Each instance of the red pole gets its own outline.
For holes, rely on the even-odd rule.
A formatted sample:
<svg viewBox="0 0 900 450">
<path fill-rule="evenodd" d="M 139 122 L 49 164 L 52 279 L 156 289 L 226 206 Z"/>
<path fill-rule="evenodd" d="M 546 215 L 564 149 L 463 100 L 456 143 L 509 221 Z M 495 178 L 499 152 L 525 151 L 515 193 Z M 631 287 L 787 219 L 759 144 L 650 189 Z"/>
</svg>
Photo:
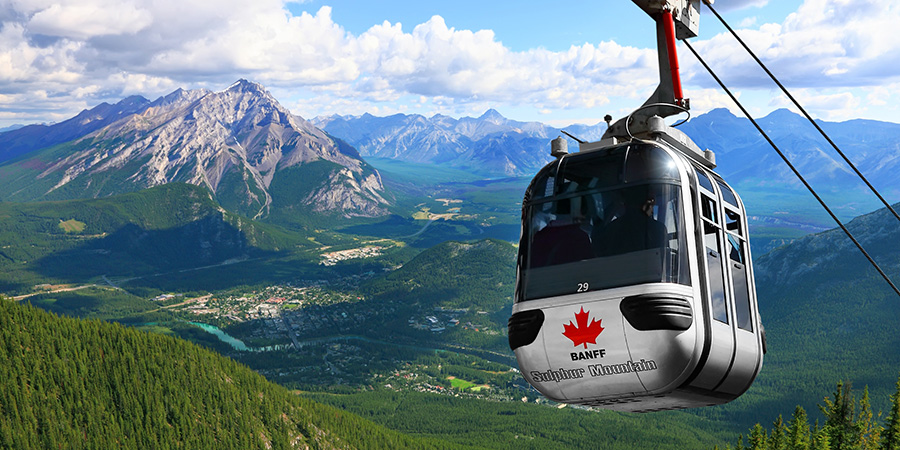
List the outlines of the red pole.
<svg viewBox="0 0 900 450">
<path fill-rule="evenodd" d="M 671 11 L 667 10 L 663 10 L 663 21 L 669 65 L 672 81 L 675 100 L 678 105 L 682 104 L 684 99 L 682 89 L 676 47 L 676 42 L 674 26 L 674 20 Z"/>
</svg>

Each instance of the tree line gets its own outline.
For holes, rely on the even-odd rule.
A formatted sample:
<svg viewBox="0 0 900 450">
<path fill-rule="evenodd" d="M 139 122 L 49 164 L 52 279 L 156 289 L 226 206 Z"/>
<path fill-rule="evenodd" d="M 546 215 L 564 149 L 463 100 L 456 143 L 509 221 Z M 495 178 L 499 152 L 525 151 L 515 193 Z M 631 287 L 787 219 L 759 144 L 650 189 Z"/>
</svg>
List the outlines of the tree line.
<svg viewBox="0 0 900 450">
<path fill-rule="evenodd" d="M 727 445 L 725 450 L 900 450 L 900 379 L 898 379 L 895 393 L 890 396 L 890 410 L 883 422 L 879 420 L 882 414 L 874 414 L 871 406 L 868 388 L 864 389 L 862 396 L 858 401 L 855 397 L 851 385 L 839 381 L 831 397 L 825 397 L 823 404 L 818 406 L 824 417 L 824 424 L 820 425 L 817 420 L 811 427 L 807 413 L 801 406 L 797 406 L 789 422 L 785 423 L 781 415 L 774 421 L 771 429 L 767 429 L 758 423 L 748 432 L 746 444 L 743 435 L 739 436 L 736 446 Z"/>
</svg>

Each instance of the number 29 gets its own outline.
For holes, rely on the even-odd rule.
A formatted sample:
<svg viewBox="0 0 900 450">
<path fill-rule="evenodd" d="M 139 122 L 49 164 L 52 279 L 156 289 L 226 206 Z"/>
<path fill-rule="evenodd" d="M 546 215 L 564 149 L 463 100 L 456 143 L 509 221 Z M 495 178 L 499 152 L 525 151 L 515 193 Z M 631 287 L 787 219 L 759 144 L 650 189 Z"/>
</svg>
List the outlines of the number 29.
<svg viewBox="0 0 900 450">
<path fill-rule="evenodd" d="M 581 283 L 578 283 L 577 286 L 576 292 L 579 293 L 587 292 L 588 291 L 590 287 L 589 283 L 585 282 Z"/>
</svg>

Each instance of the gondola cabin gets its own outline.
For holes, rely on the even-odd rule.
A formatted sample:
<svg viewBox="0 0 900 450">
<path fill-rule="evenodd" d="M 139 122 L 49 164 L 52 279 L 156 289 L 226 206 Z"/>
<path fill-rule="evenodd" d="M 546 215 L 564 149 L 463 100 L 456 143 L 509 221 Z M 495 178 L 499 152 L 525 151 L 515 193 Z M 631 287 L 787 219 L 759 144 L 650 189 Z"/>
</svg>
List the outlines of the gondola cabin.
<svg viewBox="0 0 900 450">
<path fill-rule="evenodd" d="M 581 145 L 578 153 L 557 152 L 557 158 L 537 173 L 524 195 L 515 302 L 509 324 L 509 341 L 525 379 L 550 400 L 628 411 L 649 411 L 706 406 L 728 402 L 746 391 L 762 366 L 765 343 L 757 306 L 744 206 L 736 192 L 715 172 L 712 152 L 700 150 L 687 136 L 654 117 L 649 132 L 621 143 L 616 138 Z"/>
</svg>

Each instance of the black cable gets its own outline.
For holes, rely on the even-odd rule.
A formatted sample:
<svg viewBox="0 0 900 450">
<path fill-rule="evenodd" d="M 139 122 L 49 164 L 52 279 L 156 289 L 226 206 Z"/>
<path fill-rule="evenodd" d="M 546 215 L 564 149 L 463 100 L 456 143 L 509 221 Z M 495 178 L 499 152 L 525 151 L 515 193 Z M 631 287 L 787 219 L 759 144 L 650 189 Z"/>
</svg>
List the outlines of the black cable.
<svg viewBox="0 0 900 450">
<path fill-rule="evenodd" d="M 843 159 L 853 170 L 856 174 L 869 188 L 895 217 L 900 222 L 900 216 L 858 169 L 816 122 L 759 58 L 752 51 L 749 47 L 718 13 L 708 0 L 703 1 L 725 27 L 769 76 L 802 113 L 806 118 L 819 132 Z"/>
<path fill-rule="evenodd" d="M 838 225 L 857 247 L 860 251 L 890 286 L 899 297 L 900 291 L 897 287 L 839 219 L 832 211 L 784 154 L 771 139 L 768 135 L 732 93 L 706 63 L 687 40 L 682 40 L 685 44 L 715 80 L 735 103 L 782 159 Z"/>
</svg>

